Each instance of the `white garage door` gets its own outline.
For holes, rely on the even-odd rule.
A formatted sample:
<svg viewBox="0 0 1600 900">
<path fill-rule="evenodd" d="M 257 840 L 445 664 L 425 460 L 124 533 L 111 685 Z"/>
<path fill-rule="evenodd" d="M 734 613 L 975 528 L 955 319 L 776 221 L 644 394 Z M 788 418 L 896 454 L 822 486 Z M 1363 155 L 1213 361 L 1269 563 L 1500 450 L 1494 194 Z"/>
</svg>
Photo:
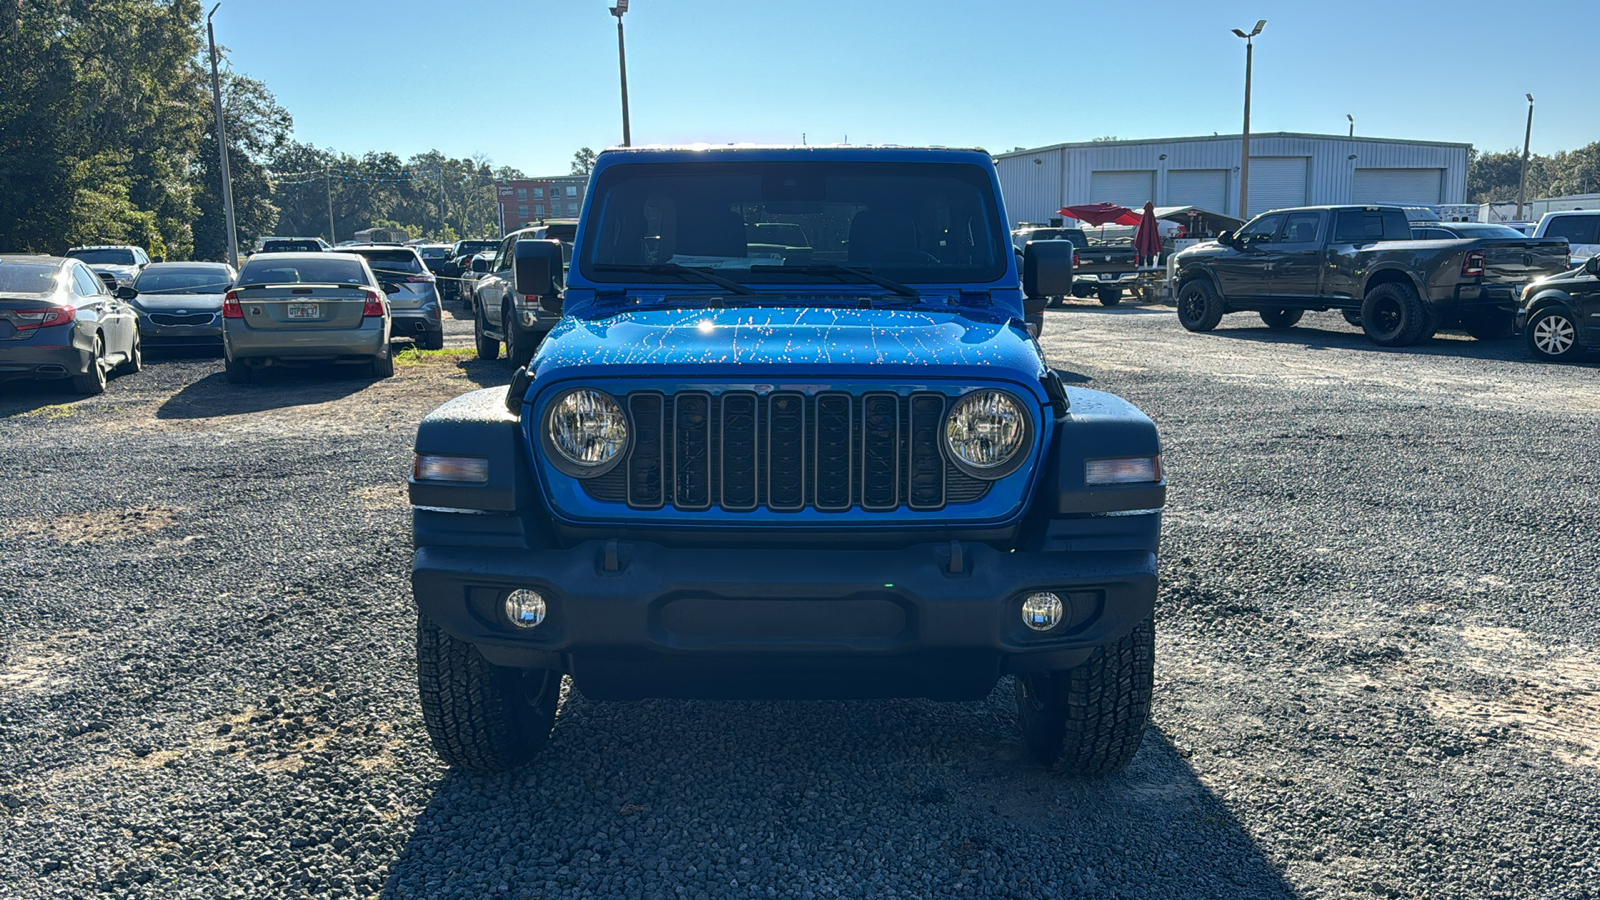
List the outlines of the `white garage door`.
<svg viewBox="0 0 1600 900">
<path fill-rule="evenodd" d="M 1167 178 L 1167 193 L 1166 206 L 1195 206 L 1209 211 L 1221 213 L 1227 211 L 1227 170 L 1169 170 Z"/>
<path fill-rule="evenodd" d="M 1354 175 L 1353 203 L 1407 203 L 1436 204 L 1441 202 L 1442 169 L 1435 168 L 1383 169 L 1374 168 L 1363 169 L 1357 168 Z"/>
<path fill-rule="evenodd" d="M 1308 157 L 1251 157 L 1248 180 L 1248 216 L 1252 217 L 1273 209 L 1305 205 L 1308 185 Z"/>
<path fill-rule="evenodd" d="M 1152 169 L 1131 171 L 1096 171 L 1091 173 L 1091 191 L 1090 202 L 1109 202 L 1137 210 L 1142 208 L 1145 203 L 1154 201 L 1155 173 Z"/>
</svg>

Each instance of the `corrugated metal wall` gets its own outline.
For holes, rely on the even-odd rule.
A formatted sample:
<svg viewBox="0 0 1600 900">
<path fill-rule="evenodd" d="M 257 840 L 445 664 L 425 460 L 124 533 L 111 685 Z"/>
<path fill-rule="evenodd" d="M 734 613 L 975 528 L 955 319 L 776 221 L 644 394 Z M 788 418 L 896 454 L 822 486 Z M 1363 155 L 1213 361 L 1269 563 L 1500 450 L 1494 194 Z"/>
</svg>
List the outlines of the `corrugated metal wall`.
<svg viewBox="0 0 1600 900">
<path fill-rule="evenodd" d="M 1182 198 L 1168 197 L 1168 171 L 1221 170 L 1225 173 L 1227 208 L 1216 211 L 1237 216 L 1240 139 L 1236 136 L 1142 143 L 1116 142 L 1065 145 L 999 155 L 997 165 L 1011 221 L 1045 221 L 1062 206 L 1092 203 L 1107 199 L 1091 195 L 1094 172 L 1154 170 L 1156 205 L 1182 205 Z M 1255 135 L 1251 142 L 1251 157 L 1302 157 L 1308 160 L 1307 204 L 1354 203 L 1354 169 L 1442 169 L 1441 203 L 1462 203 L 1466 193 L 1467 147 L 1375 141 L 1335 136 Z"/>
</svg>

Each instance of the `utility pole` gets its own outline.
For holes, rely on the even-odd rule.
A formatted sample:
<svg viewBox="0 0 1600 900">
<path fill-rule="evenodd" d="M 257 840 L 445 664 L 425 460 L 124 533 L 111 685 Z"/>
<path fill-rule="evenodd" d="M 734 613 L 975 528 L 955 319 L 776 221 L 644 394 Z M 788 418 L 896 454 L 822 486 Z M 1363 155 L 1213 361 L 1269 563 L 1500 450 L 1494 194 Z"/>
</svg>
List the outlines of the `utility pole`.
<svg viewBox="0 0 1600 900">
<path fill-rule="evenodd" d="M 446 220 L 445 205 L 445 177 L 442 163 L 438 171 L 439 181 L 439 211 L 440 233 L 439 238 L 442 242 L 445 238 Z"/>
<path fill-rule="evenodd" d="M 216 136 L 219 147 L 223 201 L 228 242 L 229 263 L 235 270 L 239 266 L 235 216 L 231 186 L 231 177 L 218 70 L 218 57 L 211 18 L 220 6 L 218 1 L 206 18 L 210 55 L 214 108 L 216 120 Z"/>
<path fill-rule="evenodd" d="M 631 146 L 625 53 L 623 22 L 623 15 L 627 12 L 629 0 L 616 0 L 616 5 L 610 9 L 611 14 L 617 18 L 622 115 L 622 125 L 623 131 L 622 146 L 626 147 Z"/>
<path fill-rule="evenodd" d="M 1249 164 L 1251 85 L 1253 58 L 1253 38 L 1261 33 L 1266 23 L 1264 19 L 1258 21 L 1252 31 L 1247 34 L 1239 29 L 1231 29 L 1235 35 L 1247 41 L 1247 60 L 1244 99 L 1244 112 L 1242 134 L 1238 216 L 1242 219 L 1248 219 L 1248 172 Z"/>
<path fill-rule="evenodd" d="M 331 167 L 325 167 L 329 229 L 329 244 L 337 244 L 337 240 L 335 231 L 333 207 L 331 192 Z"/>
<path fill-rule="evenodd" d="M 1523 221 L 1524 202 L 1531 138 L 1531 127 L 1533 115 L 1534 97 L 1529 93 L 1525 95 L 1529 103 L 1525 136 L 1525 142 L 1518 193 L 1517 210 L 1517 221 Z"/>
</svg>

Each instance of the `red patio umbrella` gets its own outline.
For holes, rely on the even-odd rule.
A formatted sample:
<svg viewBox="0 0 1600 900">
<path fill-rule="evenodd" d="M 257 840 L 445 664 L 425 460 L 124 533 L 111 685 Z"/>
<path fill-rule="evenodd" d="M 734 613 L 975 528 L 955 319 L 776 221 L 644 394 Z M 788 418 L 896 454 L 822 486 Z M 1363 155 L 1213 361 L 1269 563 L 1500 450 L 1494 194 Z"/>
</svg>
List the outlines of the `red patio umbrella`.
<svg viewBox="0 0 1600 900">
<path fill-rule="evenodd" d="M 1158 231 L 1156 218 L 1152 202 L 1147 202 L 1144 207 L 1143 215 L 1138 224 L 1134 239 L 1134 247 L 1139 258 L 1137 265 L 1153 265 L 1159 257 L 1162 247 L 1161 238 Z"/>
<path fill-rule="evenodd" d="M 1142 217 L 1128 208 L 1107 202 L 1093 204 L 1065 207 L 1057 211 L 1061 215 L 1080 220 L 1092 226 L 1100 226 L 1108 224 L 1139 225 Z"/>
</svg>

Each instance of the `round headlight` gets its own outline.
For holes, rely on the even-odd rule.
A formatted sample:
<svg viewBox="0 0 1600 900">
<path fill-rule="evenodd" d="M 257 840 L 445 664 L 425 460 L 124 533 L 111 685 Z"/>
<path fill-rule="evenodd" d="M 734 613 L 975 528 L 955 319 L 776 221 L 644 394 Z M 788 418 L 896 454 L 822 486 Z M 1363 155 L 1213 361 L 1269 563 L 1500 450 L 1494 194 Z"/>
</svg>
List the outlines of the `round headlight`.
<svg viewBox="0 0 1600 900">
<path fill-rule="evenodd" d="M 1026 445 L 1029 431 L 1029 420 L 1020 403 L 1007 393 L 994 390 L 984 390 L 965 395 L 952 408 L 946 420 L 945 433 L 946 448 L 959 468 L 973 476 L 988 479 L 999 478 L 1015 470 L 1026 456 L 1022 451 Z"/>
<path fill-rule="evenodd" d="M 579 477 L 592 477 L 608 471 L 621 460 L 628 441 L 628 428 L 622 409 L 615 399 L 603 392 L 587 389 L 577 389 L 561 395 L 551 403 L 546 414 L 545 445 L 557 467 Z"/>
</svg>

